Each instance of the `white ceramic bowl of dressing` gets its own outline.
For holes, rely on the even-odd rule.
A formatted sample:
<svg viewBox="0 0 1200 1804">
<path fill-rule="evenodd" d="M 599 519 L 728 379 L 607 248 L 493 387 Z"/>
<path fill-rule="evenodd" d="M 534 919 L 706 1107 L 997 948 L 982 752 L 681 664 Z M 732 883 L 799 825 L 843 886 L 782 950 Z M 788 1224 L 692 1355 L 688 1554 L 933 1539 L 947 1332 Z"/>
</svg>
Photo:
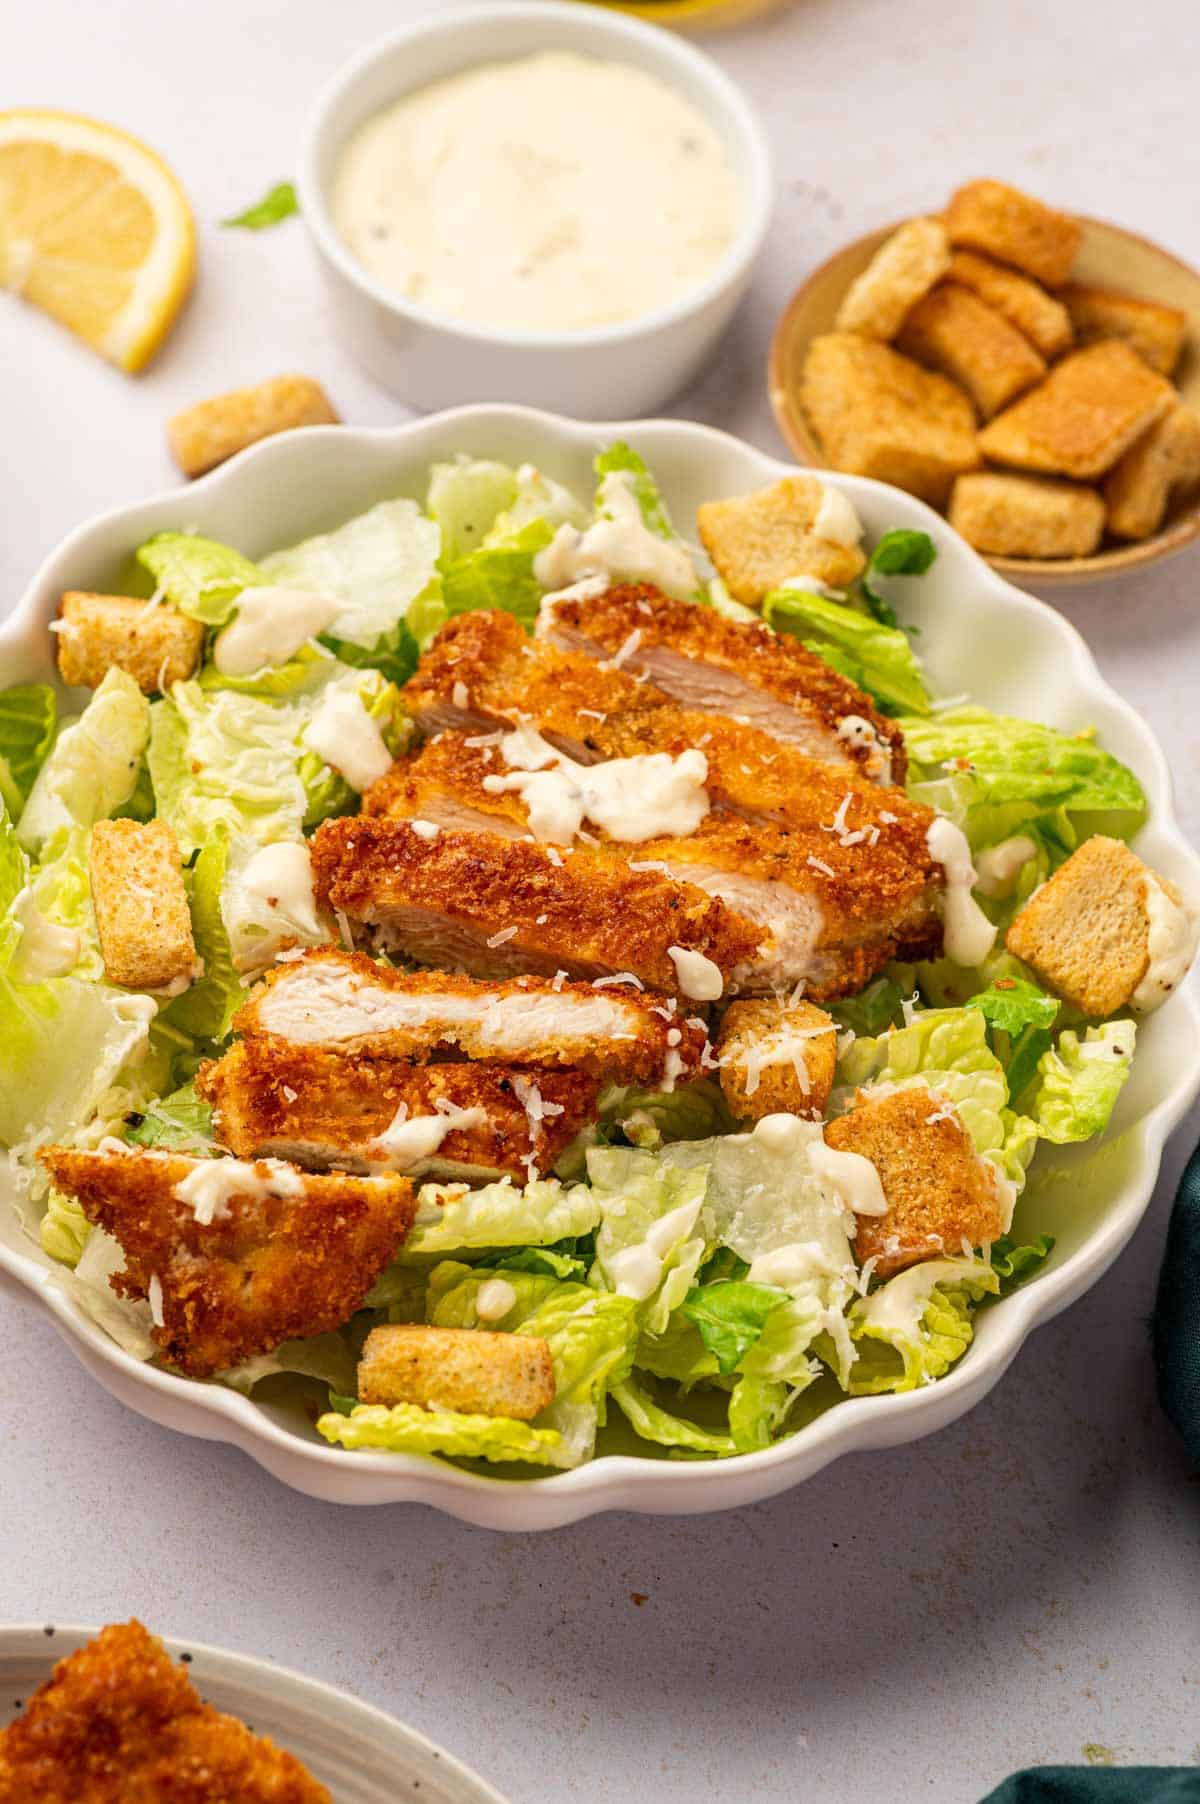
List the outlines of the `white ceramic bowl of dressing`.
<svg viewBox="0 0 1200 1804">
<path fill-rule="evenodd" d="M 336 327 L 356 361 L 406 404 L 422 410 L 475 401 L 520 401 L 583 416 L 637 416 L 652 412 L 684 386 L 710 355 L 748 286 L 769 222 L 774 190 L 764 131 L 740 90 L 710 58 L 663 30 L 597 7 L 536 0 L 440 10 L 367 49 L 338 74 L 317 101 L 302 144 L 297 181 L 299 201 L 325 276 Z M 572 330 L 497 329 L 419 304 L 374 276 L 347 243 L 335 219 L 334 189 L 346 147 L 363 125 L 405 96 L 482 65 L 509 61 L 545 51 L 560 51 L 635 68 L 665 84 L 700 113 L 725 147 L 740 201 L 733 237 L 710 272 L 674 301 L 626 321 Z"/>
</svg>

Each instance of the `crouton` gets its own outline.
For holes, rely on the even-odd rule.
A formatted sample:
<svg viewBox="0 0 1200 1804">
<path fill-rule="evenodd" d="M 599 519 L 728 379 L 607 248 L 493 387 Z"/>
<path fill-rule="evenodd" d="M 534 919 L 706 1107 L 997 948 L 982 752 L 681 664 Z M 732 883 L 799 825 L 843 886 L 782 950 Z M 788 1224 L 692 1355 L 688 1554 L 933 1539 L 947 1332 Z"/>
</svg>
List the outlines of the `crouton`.
<svg viewBox="0 0 1200 1804">
<path fill-rule="evenodd" d="M 725 1013 L 716 1043 L 721 1088 L 738 1121 L 756 1121 L 775 1112 L 821 1119 L 833 1080 L 837 1057 L 835 1024 L 827 1013 L 808 1002 L 766 998 L 731 1003 Z"/>
<path fill-rule="evenodd" d="M 800 571 L 834 587 L 844 587 L 861 572 L 867 559 L 856 543 L 851 545 L 824 535 L 822 511 L 826 490 L 815 476 L 797 475 L 749 495 L 702 503 L 697 513 L 699 536 L 732 597 L 749 606 L 758 605 L 769 592 Z"/>
<path fill-rule="evenodd" d="M 978 1154 L 955 1108 L 936 1091 L 923 1086 L 893 1091 L 876 1099 L 869 1090 L 859 1091 L 855 1108 L 826 1125 L 824 1142 L 836 1151 L 855 1153 L 869 1160 L 878 1173 L 887 1207 L 886 1214 L 856 1216 L 855 1254 L 859 1264 L 873 1258 L 875 1275 L 884 1278 L 927 1258 L 960 1254 L 965 1243 L 974 1248 L 997 1239 L 1006 1229 L 1007 1205 L 996 1170 Z"/>
<path fill-rule="evenodd" d="M 837 469 L 889 481 L 938 506 L 944 505 L 955 476 L 980 464 L 975 438 L 975 415 L 970 399 L 955 383 L 925 369 L 888 347 L 853 334 L 837 333 L 815 337 L 807 354 L 801 386 L 801 401 L 828 461 Z"/>
<path fill-rule="evenodd" d="M 1173 884 L 1152 872 L 1123 842 L 1100 835 L 1087 839 L 1033 895 L 1017 915 L 1006 936 L 1007 949 L 1032 967 L 1040 982 L 1090 1017 L 1105 1017 L 1128 1005 L 1144 1013 L 1159 1005 L 1184 976 L 1195 950 L 1196 918 Z"/>
<path fill-rule="evenodd" d="M 869 264 L 849 287 L 836 316 L 837 331 L 853 332 L 884 341 L 894 338 L 910 308 L 945 274 L 950 262 L 950 250 L 944 226 L 934 218 L 916 218 L 905 223 L 883 243 Z"/>
<path fill-rule="evenodd" d="M 166 604 L 152 604 L 143 599 L 69 591 L 61 597 L 59 621 L 54 628 L 59 672 L 64 683 L 71 687 L 98 687 L 108 670 L 115 667 L 131 675 L 145 694 L 165 691 L 175 682 L 191 678 L 200 662 L 205 627 Z"/>
<path fill-rule="evenodd" d="M 1107 477 L 1104 490 L 1109 530 L 1118 537 L 1137 540 L 1151 536 L 1161 528 L 1171 494 L 1200 483 L 1200 415 L 1180 401 L 1127 451 Z"/>
<path fill-rule="evenodd" d="M 179 468 L 188 478 L 202 475 L 250 445 L 272 435 L 304 426 L 338 423 L 339 417 L 320 384 L 305 376 L 293 374 L 281 376 L 205 400 L 172 417 L 166 428 L 171 452 Z"/>
<path fill-rule="evenodd" d="M 1072 353 L 1051 369 L 1045 381 L 992 420 L 979 435 L 979 448 L 988 459 L 1020 468 L 1090 480 L 1107 472 L 1131 444 L 1172 406 L 1173 388 L 1123 343 L 1108 341 Z"/>
<path fill-rule="evenodd" d="M 970 251 L 955 250 L 947 274 L 948 280 L 970 290 L 1018 329 L 1045 359 L 1052 360 L 1068 348 L 1073 340 L 1072 324 L 1066 307 L 1035 282 L 1011 269 Z"/>
<path fill-rule="evenodd" d="M 1180 309 L 1119 292 L 1078 284 L 1068 284 L 1060 293 L 1071 320 L 1078 341 L 1082 346 L 1106 339 L 1124 340 L 1153 369 L 1165 376 L 1171 376 L 1182 350 L 1187 330 L 1187 315 Z"/>
<path fill-rule="evenodd" d="M 166 822 L 157 818 L 145 824 L 121 819 L 95 823 L 90 840 L 90 888 L 106 975 L 115 985 L 149 990 L 186 986 L 197 973 L 196 949 L 175 834 Z"/>
<path fill-rule="evenodd" d="M 1066 282 L 1083 234 L 1077 220 L 1004 183 L 987 179 L 970 182 L 954 193 L 943 217 L 951 245 L 964 246 L 1013 265 L 1052 288 Z"/>
<path fill-rule="evenodd" d="M 376 1327 L 366 1338 L 358 1368 L 359 1396 L 363 1403 L 390 1405 L 407 1402 L 428 1408 L 532 1420 L 555 1399 L 555 1380 L 549 1346 L 545 1340 L 531 1335 L 415 1325 Z"/>
<path fill-rule="evenodd" d="M 974 471 L 957 479 L 949 507 L 949 522 L 973 548 L 990 555 L 1017 557 L 1056 558 L 1086 556 L 1093 552 L 1101 540 L 1105 517 L 1104 504 L 1097 490 L 1054 478 Z"/>
<path fill-rule="evenodd" d="M 1043 376 L 1047 367 L 1043 358 L 1013 325 L 969 290 L 947 281 L 922 298 L 909 314 L 896 344 L 900 351 L 954 379 L 971 395 L 982 418 L 988 418 Z"/>
</svg>

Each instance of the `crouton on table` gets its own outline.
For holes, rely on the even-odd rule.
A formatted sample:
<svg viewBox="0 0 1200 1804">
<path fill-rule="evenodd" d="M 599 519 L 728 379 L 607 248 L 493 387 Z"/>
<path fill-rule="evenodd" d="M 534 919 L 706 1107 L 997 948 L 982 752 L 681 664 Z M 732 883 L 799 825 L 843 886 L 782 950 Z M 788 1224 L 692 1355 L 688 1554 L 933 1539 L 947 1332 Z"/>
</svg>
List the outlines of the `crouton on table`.
<svg viewBox="0 0 1200 1804">
<path fill-rule="evenodd" d="M 1110 530 L 1115 536 L 1136 540 L 1151 536 L 1161 528 L 1171 494 L 1200 484 L 1200 415 L 1181 401 L 1131 446 L 1106 478 L 1104 493 Z"/>
<path fill-rule="evenodd" d="M 1197 922 L 1175 885 L 1152 872 L 1123 842 L 1099 834 L 1085 841 L 1026 903 L 1009 928 L 1006 943 L 1009 951 L 1029 964 L 1041 982 L 1090 1017 L 1105 1017 L 1129 1005 L 1143 1013 L 1157 1007 L 1177 985 L 1194 956 Z"/>
<path fill-rule="evenodd" d="M 144 599 L 69 591 L 61 599 L 59 621 L 54 628 L 59 672 L 64 683 L 72 687 L 98 687 L 110 668 L 118 668 L 133 677 L 145 694 L 166 691 L 175 682 L 191 678 L 199 664 L 205 627 L 164 603 L 153 604 Z"/>
<path fill-rule="evenodd" d="M 964 246 L 1010 264 L 1052 287 L 1066 282 L 1083 234 L 1077 220 L 1000 181 L 983 179 L 966 184 L 954 193 L 943 217 L 951 244 Z"/>
<path fill-rule="evenodd" d="M 950 249 L 943 225 L 933 218 L 916 218 L 905 223 L 883 243 L 869 264 L 848 289 L 836 317 L 837 331 L 856 332 L 880 340 L 891 340 L 899 330 L 909 309 L 944 275 L 950 262 Z"/>
<path fill-rule="evenodd" d="M 1087 556 L 1096 550 L 1104 530 L 1105 506 L 1097 490 L 1058 479 L 996 472 L 975 472 L 962 475 L 956 482 L 949 508 L 949 522 L 974 548 L 988 555 L 1048 558 Z"/>
<path fill-rule="evenodd" d="M 922 298 L 909 314 L 897 342 L 897 348 L 918 361 L 940 370 L 967 390 L 985 420 L 1046 374 L 1046 363 L 1026 338 L 998 312 L 969 290 L 947 281 Z"/>
<path fill-rule="evenodd" d="M 803 407 L 830 463 L 838 469 L 891 482 L 941 507 L 956 475 L 979 466 L 974 411 L 969 397 L 953 382 L 925 369 L 889 347 L 847 332 L 815 337 L 806 358 L 801 387 Z"/>
<path fill-rule="evenodd" d="M 972 291 L 983 301 L 1002 315 L 1028 339 L 1043 358 L 1052 359 L 1067 349 L 1073 341 L 1073 328 L 1066 306 L 1034 281 L 1012 269 L 974 252 L 959 249 L 954 251 L 947 274 L 948 280 Z"/>
<path fill-rule="evenodd" d="M 1080 284 L 1068 284 L 1061 292 L 1061 299 L 1069 314 L 1079 343 L 1084 345 L 1105 339 L 1123 340 L 1153 369 L 1165 376 L 1171 376 L 1182 350 L 1187 326 L 1187 316 L 1183 311 L 1165 304 L 1118 292 Z"/>
<path fill-rule="evenodd" d="M 829 1015 L 809 1002 L 772 998 L 732 1002 L 725 1012 L 716 1044 L 721 1087 L 734 1115 L 740 1120 L 758 1120 L 773 1113 L 790 1113 L 815 1119 L 821 1118 L 833 1081 L 837 1057 L 835 1024 Z"/>
<path fill-rule="evenodd" d="M 1173 388 L 1123 343 L 1108 341 L 1071 353 L 1052 369 L 1044 382 L 993 419 L 979 435 L 979 448 L 988 459 L 1020 468 L 1090 480 L 1107 472 L 1129 446 L 1174 404 Z"/>
<path fill-rule="evenodd" d="M 96 822 L 90 839 L 90 882 L 92 899 L 106 975 L 113 984 L 141 989 L 160 989 L 177 984 L 185 985 L 196 975 L 197 961 L 190 913 L 182 876 L 178 845 L 172 828 L 160 818 L 144 823 L 123 819 Z"/>
<path fill-rule="evenodd" d="M 827 1124 L 824 1137 L 828 1147 L 866 1157 L 877 1170 L 887 1208 L 883 1215 L 858 1214 L 854 1254 L 860 1264 L 873 1257 L 876 1276 L 885 1277 L 927 1258 L 960 1255 L 965 1244 L 974 1247 L 992 1242 L 1006 1231 L 1008 1208 L 996 1170 L 979 1155 L 956 1109 L 933 1089 L 917 1086 L 875 1098 L 869 1089 L 859 1091 L 855 1108 Z"/>
<path fill-rule="evenodd" d="M 821 532 L 825 487 L 815 476 L 798 475 L 746 496 L 703 503 L 697 513 L 699 535 L 731 596 L 747 605 L 758 605 L 770 591 L 800 572 L 836 587 L 845 586 L 861 572 L 867 561 L 857 542 L 847 544 Z"/>
<path fill-rule="evenodd" d="M 306 426 L 338 423 L 338 416 L 321 385 L 306 376 L 289 374 L 207 399 L 174 416 L 168 423 L 168 442 L 176 462 L 184 474 L 192 478 L 207 472 L 246 447 L 276 433 Z"/>
<path fill-rule="evenodd" d="M 413 1403 L 427 1408 L 532 1420 L 555 1399 L 555 1382 L 549 1346 L 544 1339 L 531 1335 L 417 1325 L 393 1325 L 374 1328 L 365 1341 L 358 1371 L 360 1401 L 371 1404 Z"/>
</svg>

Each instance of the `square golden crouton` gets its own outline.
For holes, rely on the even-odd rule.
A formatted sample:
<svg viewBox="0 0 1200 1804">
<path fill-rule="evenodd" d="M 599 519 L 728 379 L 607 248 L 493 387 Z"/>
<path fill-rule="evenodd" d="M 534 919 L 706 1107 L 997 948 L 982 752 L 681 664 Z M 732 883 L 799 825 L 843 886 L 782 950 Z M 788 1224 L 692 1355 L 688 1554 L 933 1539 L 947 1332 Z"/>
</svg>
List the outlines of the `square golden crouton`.
<svg viewBox="0 0 1200 1804">
<path fill-rule="evenodd" d="M 61 599 L 59 620 L 54 629 L 58 666 L 63 682 L 69 686 L 97 688 L 110 668 L 118 668 L 132 676 L 144 693 L 153 694 L 191 676 L 199 663 L 205 627 L 164 603 L 153 605 L 142 599 L 69 591 Z"/>
<path fill-rule="evenodd" d="M 1090 1017 L 1104 1017 L 1127 1006 L 1146 1013 L 1162 1002 L 1186 972 L 1195 950 L 1196 920 L 1175 886 L 1149 869 L 1123 842 L 1100 835 L 1087 839 L 1033 895 L 1018 914 L 1006 934 L 1007 949 L 1032 967 L 1040 982 Z"/>
<path fill-rule="evenodd" d="M 1187 316 L 1183 311 L 1167 305 L 1126 294 L 1085 285 L 1069 284 L 1061 290 L 1061 298 L 1070 316 L 1078 342 L 1083 345 L 1110 338 L 1124 341 L 1153 369 L 1165 376 L 1171 376 L 1182 350 L 1187 330 Z"/>
<path fill-rule="evenodd" d="M 555 1399 L 555 1382 L 550 1349 L 545 1340 L 531 1335 L 415 1325 L 393 1325 L 374 1328 L 365 1341 L 358 1369 L 360 1401 L 371 1404 L 411 1403 L 428 1408 L 532 1420 Z"/>
<path fill-rule="evenodd" d="M 773 1113 L 787 1113 L 820 1120 L 833 1082 L 837 1056 L 835 1025 L 830 1016 L 810 1002 L 771 998 L 732 1002 L 725 1012 L 715 1045 L 721 1087 L 735 1117 L 740 1121 L 756 1121 Z"/>
<path fill-rule="evenodd" d="M 701 504 L 697 514 L 699 536 L 732 597 L 749 606 L 758 605 L 770 591 L 802 572 L 834 587 L 844 587 L 859 574 L 867 562 L 857 543 L 847 544 L 822 534 L 825 487 L 815 476 L 802 475 L 783 479 L 772 486 L 749 495 Z"/>
<path fill-rule="evenodd" d="M 824 1142 L 836 1151 L 855 1153 L 869 1160 L 878 1173 L 887 1209 L 883 1215 L 858 1214 L 854 1253 L 860 1264 L 874 1257 L 876 1276 L 886 1277 L 926 1258 L 961 1254 L 965 1242 L 973 1248 L 996 1240 L 1006 1229 L 1006 1206 L 995 1169 L 978 1155 L 956 1109 L 935 1091 L 916 1086 L 875 1098 L 869 1090 L 859 1090 L 855 1108 L 827 1124 Z"/>
<path fill-rule="evenodd" d="M 90 881 L 92 901 L 106 974 L 112 984 L 151 991 L 186 984 L 197 974 L 197 961 L 189 908 L 182 877 L 178 845 L 172 829 L 161 818 L 144 823 L 123 819 L 95 823 L 90 839 Z"/>
<path fill-rule="evenodd" d="M 916 218 L 905 223 L 883 243 L 869 264 L 849 287 L 836 316 L 836 329 L 886 341 L 894 337 L 912 306 L 932 287 L 947 270 L 951 254 L 944 226 L 933 218 Z"/>
<path fill-rule="evenodd" d="M 1000 181 L 982 179 L 966 184 L 953 194 L 944 216 L 948 237 L 954 246 L 964 246 L 1022 270 L 1052 288 L 1066 282 L 1081 240 L 1081 227 L 1075 219 Z"/>
<path fill-rule="evenodd" d="M 974 409 L 968 396 L 956 385 L 885 346 L 854 334 L 838 333 L 815 337 L 806 356 L 800 400 L 828 461 L 837 469 L 889 481 L 938 506 L 944 505 L 955 475 L 979 466 Z"/>
<path fill-rule="evenodd" d="M 303 426 L 338 423 L 339 417 L 320 384 L 309 378 L 295 374 L 282 376 L 205 400 L 172 417 L 167 428 L 169 447 L 178 466 L 187 477 L 198 477 L 248 446 L 271 435 Z"/>
<path fill-rule="evenodd" d="M 1026 469 L 1088 481 L 1105 473 L 1137 438 L 1167 412 L 1174 400 L 1174 389 L 1125 345 L 1112 339 L 1071 353 L 1052 369 L 1044 382 L 997 416 L 979 434 L 979 448 L 989 460 Z"/>
<path fill-rule="evenodd" d="M 977 551 L 996 556 L 1051 558 L 1080 557 L 1093 553 L 1101 540 L 1105 519 L 1105 506 L 1097 490 L 1054 478 L 974 471 L 957 479 L 948 511 L 950 523 Z"/>
<path fill-rule="evenodd" d="M 1104 492 L 1110 531 L 1118 537 L 1137 540 L 1147 538 L 1161 528 L 1171 494 L 1200 485 L 1200 415 L 1180 401 L 1127 451 L 1107 477 Z"/>
<path fill-rule="evenodd" d="M 911 311 L 897 340 L 897 349 L 958 382 L 971 395 L 981 416 L 987 419 L 1046 374 L 1046 362 L 1023 335 L 1000 314 L 969 290 L 946 281 L 922 298 Z"/>
<path fill-rule="evenodd" d="M 955 250 L 947 274 L 948 280 L 970 290 L 1004 317 L 1030 341 L 1043 358 L 1051 360 L 1067 349 L 1073 341 L 1073 329 L 1066 306 L 1034 281 L 990 259 L 969 251 Z"/>
</svg>

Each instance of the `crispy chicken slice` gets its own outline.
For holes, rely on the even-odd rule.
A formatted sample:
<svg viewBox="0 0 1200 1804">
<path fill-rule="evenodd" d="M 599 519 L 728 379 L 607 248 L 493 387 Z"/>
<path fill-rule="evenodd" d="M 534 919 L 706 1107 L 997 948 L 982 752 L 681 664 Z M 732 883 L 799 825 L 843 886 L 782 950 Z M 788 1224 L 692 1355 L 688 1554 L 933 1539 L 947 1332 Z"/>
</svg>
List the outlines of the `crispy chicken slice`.
<svg viewBox="0 0 1200 1804">
<path fill-rule="evenodd" d="M 594 1120 L 602 1078 L 585 1071 L 527 1069 L 469 1061 L 420 1065 L 256 1036 L 238 1043 L 218 1061 L 201 1066 L 196 1088 L 212 1104 L 217 1135 L 239 1158 L 283 1158 L 308 1168 L 334 1168 L 362 1172 L 388 1165 L 414 1176 L 486 1182 L 506 1175 L 523 1184 L 538 1172 L 549 1170 L 580 1129 Z"/>
<path fill-rule="evenodd" d="M 80 1203 L 88 1219 L 114 1236 L 124 1251 L 126 1266 L 109 1280 L 117 1294 L 151 1301 L 154 1339 L 166 1361 L 193 1378 L 210 1376 L 289 1340 L 336 1329 L 355 1311 L 408 1232 L 416 1208 L 411 1183 L 399 1176 L 312 1175 L 276 1162 L 247 1166 L 233 1160 L 203 1160 L 143 1150 L 78 1150 L 52 1145 L 39 1155 L 55 1184 Z M 191 1203 L 176 1192 L 195 1173 L 194 1185 L 217 1179 L 217 1189 Z"/>
<path fill-rule="evenodd" d="M 715 964 L 726 982 L 759 953 L 762 934 L 748 920 L 699 888 L 670 880 L 657 869 L 637 868 L 608 847 L 559 849 L 505 838 L 498 833 L 440 829 L 427 838 L 406 821 L 363 816 L 325 821 L 310 842 L 316 895 L 380 945 L 398 949 L 419 962 L 484 977 L 504 977 L 525 972 L 591 979 L 628 972 L 647 988 L 674 994 L 680 987 L 671 949 L 696 953 Z"/>
<path fill-rule="evenodd" d="M 667 1075 L 692 1075 L 699 1069 L 707 1039 L 702 1026 L 669 1020 L 657 999 L 627 987 L 549 981 L 528 975 L 495 984 L 437 972 L 401 972 L 361 955 L 323 949 L 277 966 L 250 995 L 232 1024 L 244 1035 L 270 1035 L 295 1045 L 418 1062 L 441 1056 L 499 1060 L 524 1068 L 570 1067 L 614 1082 L 656 1085 Z"/>
<path fill-rule="evenodd" d="M 756 623 L 734 622 L 708 608 L 671 598 L 649 585 L 621 585 L 593 599 L 563 598 L 543 604 L 537 627 L 538 643 L 583 653 L 632 675 L 644 673 L 658 689 L 688 708 L 725 713 L 756 726 L 815 758 L 838 764 L 858 763 L 867 775 L 898 786 L 904 783 L 906 764 L 903 736 L 894 723 L 879 713 L 869 696 L 795 641 Z"/>
<path fill-rule="evenodd" d="M 329 1792 L 289 1753 L 203 1702 L 192 1685 L 186 1669 L 136 1620 L 104 1627 L 93 1640 L 56 1665 L 52 1677 L 35 1692 L 16 1721 L 0 1732 L 0 1804 L 230 1804 L 333 1804 Z"/>
<path fill-rule="evenodd" d="M 626 857 L 628 869 L 640 875 L 648 871 L 707 891 L 761 928 L 765 946 L 732 974 L 742 990 L 758 991 L 804 983 L 808 997 L 818 1000 L 854 993 L 893 955 L 924 956 L 941 945 L 941 923 L 936 909 L 943 869 L 930 855 L 926 837 L 933 815 L 905 798 L 821 766 L 822 778 L 811 790 L 788 791 L 789 826 L 712 811 L 687 838 L 650 839 L 635 845 L 606 845 L 589 856 Z M 487 779 L 505 766 L 486 760 L 490 747 L 470 744 L 464 736 L 444 734 L 398 765 L 374 788 L 367 804 L 400 818 L 517 840 L 529 833 L 527 808 L 519 794 L 489 789 Z"/>
</svg>

